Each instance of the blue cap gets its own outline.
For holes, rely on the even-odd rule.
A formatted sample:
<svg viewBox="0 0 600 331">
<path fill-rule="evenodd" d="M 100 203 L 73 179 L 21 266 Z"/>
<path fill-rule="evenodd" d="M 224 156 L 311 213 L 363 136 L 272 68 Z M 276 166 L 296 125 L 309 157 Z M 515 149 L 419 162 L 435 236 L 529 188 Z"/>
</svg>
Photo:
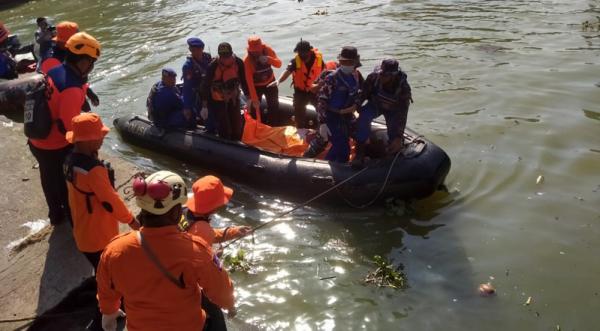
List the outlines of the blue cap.
<svg viewBox="0 0 600 331">
<path fill-rule="evenodd" d="M 162 74 L 165 75 L 173 76 L 177 76 L 177 74 L 175 70 L 171 68 L 163 68 L 162 70 Z"/>
<path fill-rule="evenodd" d="M 187 39 L 187 44 L 190 46 L 188 47 L 193 47 L 204 48 L 205 45 L 203 41 L 199 38 L 194 37 L 192 38 Z"/>
</svg>

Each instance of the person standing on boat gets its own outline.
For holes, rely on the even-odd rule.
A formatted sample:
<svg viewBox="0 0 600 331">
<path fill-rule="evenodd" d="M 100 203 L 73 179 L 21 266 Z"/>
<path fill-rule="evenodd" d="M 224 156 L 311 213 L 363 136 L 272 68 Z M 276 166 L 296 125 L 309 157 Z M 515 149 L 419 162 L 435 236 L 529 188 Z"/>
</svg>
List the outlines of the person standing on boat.
<svg viewBox="0 0 600 331">
<path fill-rule="evenodd" d="M 201 238 L 179 230 L 178 224 L 182 215 L 182 206 L 187 200 L 187 191 L 184 180 L 174 172 L 160 171 L 145 178 L 138 178 L 134 181 L 133 189 L 137 204 L 142 210 L 138 217 L 143 225 L 139 231 L 134 231 L 118 236 L 109 243 L 102 255 L 97 275 L 99 307 L 103 315 L 101 324 L 106 331 L 116 331 L 117 318 L 126 314 L 119 308 L 124 300 L 127 316 L 127 329 L 131 331 L 163 330 L 195 331 L 204 329 L 207 313 L 200 307 L 203 295 L 218 306 L 228 310 L 230 315 L 235 315 L 233 285 L 227 273 L 222 267 L 221 263 L 208 244 Z"/>
<path fill-rule="evenodd" d="M 55 28 L 50 26 L 46 18 L 44 17 L 37 17 L 36 21 L 38 28 L 34 35 L 35 42 L 39 45 L 39 51 L 38 66 L 47 58 L 51 55 L 52 43 L 54 35 L 55 37 L 56 32 Z"/>
<path fill-rule="evenodd" d="M 161 80 L 152 87 L 147 100 L 147 106 L 148 116 L 153 122 L 155 126 L 162 129 L 195 128 L 196 121 L 190 109 L 184 109 L 182 96 L 180 88 L 176 84 L 176 80 L 177 74 L 173 68 L 163 68 Z"/>
<path fill-rule="evenodd" d="M 228 43 L 224 42 L 218 45 L 218 56 L 210 63 L 206 78 L 203 84 L 202 93 L 203 102 L 210 102 L 209 108 L 213 110 L 217 115 L 218 127 L 218 133 L 220 137 L 230 140 L 240 140 L 242 135 L 242 117 L 240 111 L 240 86 L 246 96 L 249 96 L 243 61 L 233 53 L 232 46 Z"/>
<path fill-rule="evenodd" d="M 0 24 L 0 79 L 13 79 L 18 77 L 17 67 L 17 63 L 13 56 L 10 52 L 8 48 L 8 39 L 10 32 L 1 21 Z"/>
<path fill-rule="evenodd" d="M 297 128 L 307 128 L 309 125 L 306 120 L 306 107 L 309 103 L 316 107 L 318 87 L 315 82 L 325 67 L 322 54 L 306 40 L 300 40 L 294 49 L 296 55 L 290 62 L 285 72 L 281 75 L 279 79 L 271 83 L 268 87 L 277 86 L 283 82 L 292 74 L 293 80 L 294 91 L 293 98 L 293 102 L 295 122 Z"/>
<path fill-rule="evenodd" d="M 70 37 L 66 43 L 67 53 L 64 63 L 50 70 L 47 75 L 47 81 L 50 98 L 47 102 L 52 121 L 50 132 L 46 138 L 40 139 L 29 139 L 29 146 L 32 153 L 38 162 L 42 186 L 48 206 L 50 223 L 55 226 L 66 219 L 71 220 L 71 214 L 69 209 L 67 188 L 63 171 L 63 166 L 66 156 L 72 151 L 72 146 L 65 138 L 66 132 L 72 130 L 72 118 L 80 114 L 85 100 L 88 77 L 100 55 L 100 44 L 95 38 L 84 32 L 79 32 Z"/>
<path fill-rule="evenodd" d="M 350 150 L 349 140 L 351 128 L 354 120 L 354 113 L 358 110 L 360 103 L 359 93 L 363 78 L 357 69 L 360 65 L 360 57 L 355 47 L 345 46 L 338 57 L 339 67 L 325 77 L 320 89 L 317 110 L 319 121 L 319 137 L 311 141 L 309 148 L 305 154 L 306 157 L 315 157 L 324 147 L 322 140 L 330 140 L 331 148 L 326 156 L 326 160 L 343 163 L 349 162 Z M 317 147 L 316 144 L 322 145 Z"/>
<path fill-rule="evenodd" d="M 250 96 L 250 112 L 253 114 L 260 109 L 260 102 L 264 94 L 267 103 L 268 115 L 261 111 L 261 118 L 262 122 L 272 125 L 278 125 L 280 120 L 279 111 L 278 88 L 277 84 L 270 85 L 275 79 L 273 67 L 280 68 L 282 63 L 272 48 L 268 45 L 263 43 L 259 36 L 250 36 L 248 40 L 247 54 L 244 60 L 246 79 Z"/>
<path fill-rule="evenodd" d="M 385 59 L 377 66 L 373 72 L 368 75 L 363 85 L 361 93 L 361 100 L 367 100 L 367 103 L 361 108 L 359 117 L 357 122 L 356 139 L 357 144 L 355 162 L 362 163 L 365 153 L 365 147 L 368 141 L 371 130 L 371 123 L 374 118 L 383 115 L 386 121 L 388 140 L 388 153 L 396 153 L 403 147 L 403 136 L 406 125 L 409 106 L 412 101 L 411 87 L 408 82 L 406 73 L 402 71 L 397 60 L 393 59 Z"/>
<path fill-rule="evenodd" d="M 193 37 L 186 40 L 191 54 L 187 57 L 182 69 L 183 89 L 183 99 L 184 113 L 191 113 L 194 118 L 201 118 L 208 133 L 212 134 L 216 133 L 216 125 L 213 112 L 209 112 L 208 108 L 202 107 L 204 103 L 201 97 L 200 90 L 202 83 L 206 76 L 207 70 L 212 58 L 209 53 L 204 52 L 205 44 L 200 38 Z"/>
</svg>

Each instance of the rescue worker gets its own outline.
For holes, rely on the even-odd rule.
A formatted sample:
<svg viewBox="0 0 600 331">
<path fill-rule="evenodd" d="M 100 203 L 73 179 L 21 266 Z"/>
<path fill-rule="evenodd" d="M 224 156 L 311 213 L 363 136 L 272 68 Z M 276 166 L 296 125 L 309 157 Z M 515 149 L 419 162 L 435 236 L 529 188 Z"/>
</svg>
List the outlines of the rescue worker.
<svg viewBox="0 0 600 331">
<path fill-rule="evenodd" d="M 245 76 L 244 65 L 243 61 L 233 53 L 232 46 L 228 43 L 224 42 L 218 45 L 218 56 L 213 60 L 209 66 L 207 76 L 202 89 L 202 96 L 203 102 L 210 102 L 208 108 L 215 112 L 218 124 L 218 133 L 221 138 L 232 140 L 240 140 L 242 133 L 242 119 L 240 111 L 240 86 L 246 96 L 249 96 L 247 82 Z"/>
<path fill-rule="evenodd" d="M 109 131 L 108 127 L 104 126 L 99 116 L 93 113 L 84 113 L 72 118 L 72 131 L 66 132 L 66 140 L 74 146 L 73 152 L 67 157 L 64 167 L 65 176 L 67 183 L 69 202 L 73 223 L 73 234 L 78 250 L 83 253 L 96 271 L 102 252 L 106 246 L 119 232 L 118 222 L 129 224 L 132 229 L 138 229 L 140 225 L 128 209 L 124 202 L 114 188 L 114 171 L 109 163 L 102 161 L 98 159 L 98 152 L 103 142 L 104 137 Z M 90 326 L 90 330 L 101 330 L 101 315 L 98 310 Z"/>
<path fill-rule="evenodd" d="M 95 61 L 100 57 L 100 45 L 95 38 L 84 32 L 79 32 L 70 37 L 66 44 L 67 54 L 64 63 L 54 68 L 48 72 L 47 79 L 49 94 L 48 107 L 51 114 L 52 122 L 49 135 L 43 139 L 29 139 L 29 146 L 32 153 L 38 162 L 42 186 L 48 206 L 50 223 L 56 225 L 66 219 L 70 220 L 70 214 L 68 202 L 67 189 L 62 168 L 66 157 L 70 153 L 72 146 L 65 138 L 66 132 L 72 129 L 72 118 L 79 115 L 85 100 L 88 74 L 93 70 Z"/>
<path fill-rule="evenodd" d="M 131 228 L 135 229 L 139 228 L 139 224 L 114 188 L 114 171 L 108 163 L 98 159 L 98 152 L 109 129 L 108 127 L 104 126 L 99 116 L 94 113 L 84 113 L 72 118 L 72 130 L 66 133 L 66 140 L 74 146 L 73 152 L 67 157 L 64 168 L 68 191 L 69 201 L 73 223 L 73 234 L 78 248 L 96 269 L 102 252 L 111 239 L 119 233 L 118 222 L 129 224 Z"/>
<path fill-rule="evenodd" d="M 261 110 L 261 121 L 270 125 L 279 125 L 281 120 L 279 112 L 278 89 L 277 84 L 273 85 L 268 85 L 275 81 L 273 67 L 280 68 L 282 63 L 272 48 L 268 45 L 263 43 L 259 36 L 250 36 L 248 40 L 247 54 L 244 60 L 244 64 L 247 84 L 250 95 L 250 111 L 253 116 L 256 111 L 260 110 L 260 102 L 264 94 L 267 104 L 268 114 Z"/>
<path fill-rule="evenodd" d="M 188 56 L 182 68 L 183 90 L 183 100 L 184 112 L 191 112 L 195 118 L 201 117 L 205 125 L 207 131 L 212 134 L 216 133 L 216 125 L 214 115 L 206 108 L 202 108 L 203 103 L 200 93 L 202 82 L 205 78 L 208 67 L 212 59 L 209 53 L 204 52 L 205 44 L 200 38 L 193 37 L 188 39 L 187 42 L 191 56 Z"/>
<path fill-rule="evenodd" d="M 52 40 L 56 32 L 55 27 L 50 26 L 46 18 L 44 17 L 37 17 L 36 22 L 38 28 L 34 35 L 34 40 L 39 46 L 39 50 L 38 67 L 40 63 L 51 55 L 51 50 L 53 42 Z"/>
<path fill-rule="evenodd" d="M 138 217 L 143 225 L 139 231 L 134 231 L 118 236 L 109 243 L 102 255 L 97 275 L 99 307 L 102 313 L 102 325 L 105 331 L 115 331 L 117 318 L 124 315 L 120 308 L 123 299 L 127 313 L 127 329 L 131 331 L 152 330 L 167 330 L 192 331 L 203 330 L 206 315 L 201 306 L 201 298 L 203 294 L 218 306 L 228 310 L 230 315 L 235 314 L 233 286 L 228 274 L 222 267 L 221 263 L 207 243 L 199 237 L 180 231 L 177 225 L 182 215 L 182 205 L 187 199 L 187 191 L 184 180 L 176 174 L 166 171 L 159 171 L 143 179 L 138 177 L 134 182 L 133 188 L 137 204 L 142 210 Z"/>
<path fill-rule="evenodd" d="M 316 107 L 318 87 L 315 82 L 325 67 L 322 54 L 306 40 L 300 40 L 294 49 L 296 55 L 290 62 L 286 70 L 282 74 L 279 79 L 270 84 L 270 86 L 277 86 L 283 82 L 291 75 L 293 76 L 293 83 L 294 89 L 293 102 L 295 122 L 297 128 L 308 128 L 309 124 L 306 120 L 306 107 L 309 103 Z"/>
<path fill-rule="evenodd" d="M 331 147 L 325 158 L 330 161 L 344 163 L 348 162 L 350 154 L 349 140 L 355 113 L 360 105 L 359 92 L 363 79 L 360 73 L 356 68 L 360 66 L 360 57 L 355 47 L 345 45 L 338 56 L 339 67 L 325 77 L 323 84 L 320 90 L 317 111 L 319 119 L 319 137 L 311 142 L 305 156 L 314 157 L 324 148 L 324 144 L 318 147 L 316 145 L 330 139 Z"/>
<path fill-rule="evenodd" d="M 361 108 L 359 117 L 357 123 L 356 140 L 357 144 L 356 149 L 355 163 L 358 164 L 362 163 L 365 155 L 365 147 L 371 131 L 371 123 L 374 118 L 383 115 L 386 122 L 388 138 L 388 153 L 396 153 L 403 147 L 403 136 L 406 125 L 409 106 L 412 101 L 411 88 L 408 82 L 406 73 L 401 70 L 397 60 L 393 59 L 386 59 L 381 62 L 381 65 L 376 67 L 374 71 L 368 75 L 363 85 L 361 93 L 361 100 L 367 100 L 366 105 Z"/>
<path fill-rule="evenodd" d="M 155 126 L 162 129 L 189 128 L 194 128 L 196 123 L 191 109 L 184 109 L 181 91 L 176 84 L 176 79 L 177 75 L 174 69 L 168 68 L 162 70 L 162 79 L 152 87 L 147 100 L 148 117 L 152 120 Z"/>
<path fill-rule="evenodd" d="M 232 189 L 223 185 L 220 179 L 214 176 L 204 176 L 196 181 L 192 186 L 193 194 L 187 201 L 184 213 L 187 231 L 204 239 L 211 246 L 215 243 L 219 243 L 245 236 L 251 232 L 251 228 L 247 226 L 234 226 L 223 229 L 216 229 L 211 227 L 210 222 L 211 216 L 228 203 L 233 193 Z"/>
<path fill-rule="evenodd" d="M 73 35 L 79 31 L 79 27 L 77 23 L 66 21 L 62 21 L 56 27 L 56 35 L 52 38 L 53 44 L 46 57 L 47 58 L 42 58 L 41 64 L 37 69 L 42 73 L 47 74 L 52 69 L 62 64 L 63 63 L 68 52 L 66 45 L 67 40 Z M 86 92 L 86 96 L 91 102 L 93 106 L 97 107 L 99 104 L 99 99 L 89 86 L 89 83 L 85 83 L 87 87 Z M 82 111 L 89 111 L 90 109 L 86 99 Z"/>
<path fill-rule="evenodd" d="M 17 63 L 13 56 L 10 52 L 8 46 L 8 39 L 10 32 L 1 21 L 0 24 L 0 79 L 13 79 L 18 77 L 17 67 Z"/>
</svg>

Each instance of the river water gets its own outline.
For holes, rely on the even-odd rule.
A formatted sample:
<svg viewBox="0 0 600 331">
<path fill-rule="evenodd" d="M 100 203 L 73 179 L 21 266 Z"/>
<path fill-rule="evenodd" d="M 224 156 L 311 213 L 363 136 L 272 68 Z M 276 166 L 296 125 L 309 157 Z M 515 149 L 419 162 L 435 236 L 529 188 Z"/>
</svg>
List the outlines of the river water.
<svg viewBox="0 0 600 331">
<path fill-rule="evenodd" d="M 53 0 L 30 2 L 0 11 L 0 19 L 23 38 L 33 34 L 36 15 L 77 22 L 102 42 L 103 51 L 91 81 L 101 100 L 99 112 L 109 124 L 112 118 L 129 113 L 143 114 L 146 95 L 164 65 L 181 68 L 187 52 L 185 41 L 188 36 L 200 36 L 214 53 L 220 41 L 229 41 L 240 56 L 244 54 L 244 41 L 250 33 L 257 33 L 278 52 L 284 63 L 292 59 L 292 49 L 301 36 L 323 51 L 327 59 L 333 59 L 343 44 L 353 44 L 359 49 L 366 74 L 384 57 L 396 57 L 409 77 L 415 100 L 409 116 L 409 126 L 444 148 L 454 162 L 446 183 L 450 193 L 439 193 L 400 212 L 380 207 L 357 211 L 349 208 L 305 207 L 284 221 L 259 231 L 253 239 L 241 243 L 254 267 L 254 274 L 234 273 L 240 318 L 266 329 L 342 330 L 594 330 L 600 326 L 600 258 L 600 34 L 597 26 L 584 30 L 583 21 L 598 22 L 600 0 L 487 1 L 483 0 L 359 1 L 193 1 L 161 0 L 115 1 Z M 216 223 L 257 225 L 294 204 L 224 179 L 237 190 L 228 212 L 220 214 Z M 150 169 L 169 168 L 192 180 L 207 171 L 143 150 L 131 149 L 112 132 L 104 144 L 116 155 Z M 363 286 L 361 280 L 374 266 L 370 262 L 375 254 L 404 265 L 410 287 L 404 291 Z M 489 299 L 478 296 L 477 285 L 491 281 L 498 293 Z M 287 85 L 282 94 L 292 94 Z"/>
</svg>

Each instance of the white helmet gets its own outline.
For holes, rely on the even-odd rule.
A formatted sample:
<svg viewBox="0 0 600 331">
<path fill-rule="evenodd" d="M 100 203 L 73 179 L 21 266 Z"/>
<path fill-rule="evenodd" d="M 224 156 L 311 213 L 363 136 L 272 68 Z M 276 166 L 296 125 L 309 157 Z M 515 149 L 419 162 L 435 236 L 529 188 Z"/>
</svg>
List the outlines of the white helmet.
<svg viewBox="0 0 600 331">
<path fill-rule="evenodd" d="M 178 204 L 184 204 L 187 200 L 187 188 L 182 178 L 178 175 L 172 172 L 166 171 L 158 171 L 145 178 L 141 177 L 136 177 L 132 186 L 134 194 L 136 197 L 136 204 L 142 209 L 154 215 L 163 215 Z"/>
</svg>

